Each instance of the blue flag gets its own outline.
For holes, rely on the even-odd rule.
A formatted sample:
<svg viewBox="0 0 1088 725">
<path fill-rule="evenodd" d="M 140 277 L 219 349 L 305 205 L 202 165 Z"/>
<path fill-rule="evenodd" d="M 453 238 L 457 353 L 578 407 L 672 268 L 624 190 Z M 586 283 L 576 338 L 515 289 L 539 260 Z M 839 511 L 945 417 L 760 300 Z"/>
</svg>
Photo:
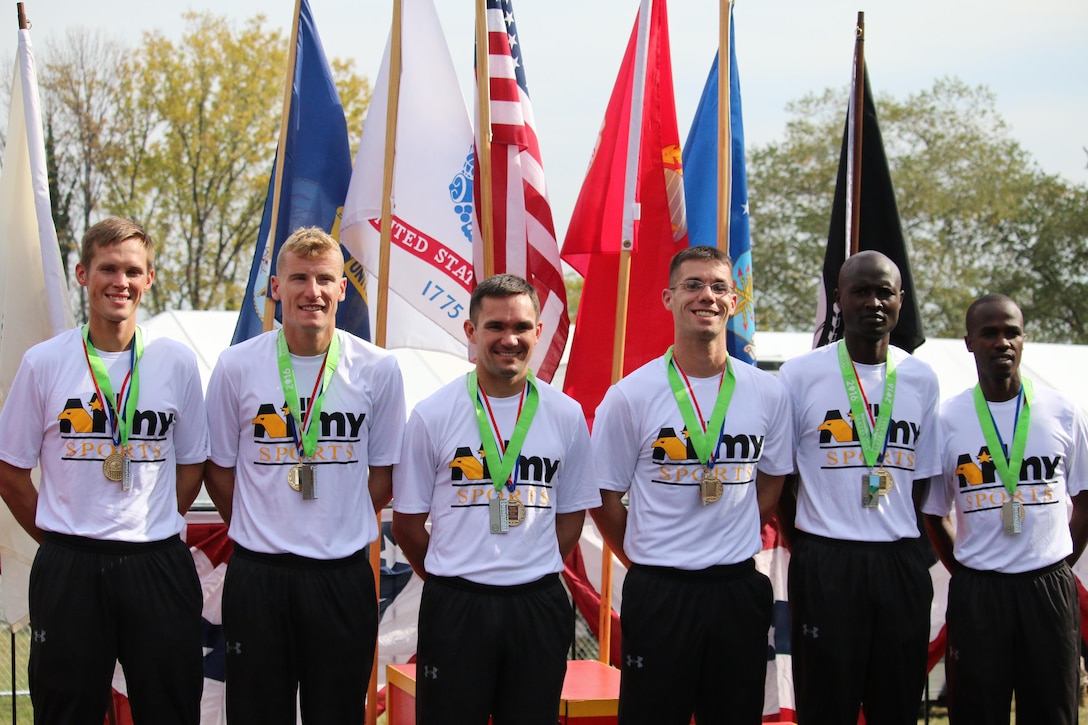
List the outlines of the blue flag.
<svg viewBox="0 0 1088 725">
<path fill-rule="evenodd" d="M 730 87 L 731 189 L 729 235 L 729 255 L 733 261 L 735 286 L 738 296 L 737 310 L 728 323 L 728 352 L 735 358 L 755 365 L 753 341 L 756 326 L 754 306 L 746 172 L 740 86 L 735 52 L 734 27 L 730 24 Z M 719 82 L 718 59 L 715 55 L 682 155 L 689 240 L 691 245 L 717 246 L 718 180 L 718 91 Z"/>
<path fill-rule="evenodd" d="M 232 344 L 262 333 L 265 304 L 275 257 L 286 238 L 299 227 L 318 226 L 339 238 L 340 217 L 352 170 L 351 157 L 345 115 L 307 0 L 302 0 L 298 27 L 297 52 L 286 138 L 279 211 L 273 244 L 268 246 L 276 170 L 274 163 L 251 271 Z M 365 277 L 362 266 L 342 247 L 346 261 L 345 270 L 348 280 L 346 298 L 338 306 L 336 326 L 365 339 L 370 340 L 369 318 L 365 293 Z M 274 314 L 280 319 L 278 302 Z"/>
</svg>

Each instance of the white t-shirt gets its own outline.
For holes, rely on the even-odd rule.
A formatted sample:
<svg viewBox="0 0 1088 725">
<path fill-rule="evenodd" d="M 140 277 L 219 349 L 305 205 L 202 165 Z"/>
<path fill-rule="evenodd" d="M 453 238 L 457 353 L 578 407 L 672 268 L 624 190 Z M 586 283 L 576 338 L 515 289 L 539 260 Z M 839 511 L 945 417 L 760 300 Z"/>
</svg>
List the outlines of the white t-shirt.
<svg viewBox="0 0 1088 725">
<path fill-rule="evenodd" d="M 128 492 L 103 474 L 103 460 L 114 451 L 107 415 L 98 398 L 83 347 L 81 330 L 75 328 L 33 347 L 25 354 L 0 415 L 0 459 L 19 468 L 42 467 L 35 524 L 42 530 L 102 540 L 145 542 L 163 540 L 179 534 L 184 522 L 177 510 L 176 464 L 201 464 L 208 458 L 208 428 L 195 354 L 183 345 L 167 338 L 153 339 L 144 333 L 144 350 L 139 363 L 139 395 L 128 441 L 132 480 Z M 118 353 L 98 352 L 109 373 L 114 394 L 118 394 L 130 367 L 130 351 Z"/>
<path fill-rule="evenodd" d="M 230 537 L 248 550 L 265 553 L 290 553 L 323 561 L 349 556 L 377 539 L 378 531 L 368 486 L 369 466 L 390 466 L 399 460 L 405 413 L 403 381 L 394 355 L 339 329 L 340 355 L 335 372 L 324 395 L 320 419 L 311 424 L 320 426 L 314 458 L 316 500 L 306 500 L 288 484 L 288 472 L 299 461 L 294 441 L 287 424 L 286 403 L 277 363 L 276 332 L 268 332 L 224 350 L 209 381 L 207 394 L 212 445 L 210 459 L 219 466 L 236 469 Z M 323 357 L 307 358 L 291 357 L 301 404 L 307 410 Z"/>
<path fill-rule="evenodd" d="M 596 412 L 593 436 L 594 454 L 601 474 L 601 489 L 630 493 L 624 550 L 633 563 L 697 570 L 748 560 L 762 549 L 756 485 L 757 469 L 771 476 L 792 472 L 792 436 L 787 395 L 773 376 L 750 365 L 730 360 L 737 381 L 724 423 L 714 474 L 724 483 L 722 499 L 705 506 L 698 487 L 703 467 L 687 437 L 684 419 L 670 386 L 664 356 L 648 363 L 610 387 Z M 690 378 L 704 423 L 710 418 L 718 392 L 719 376 L 704 379 Z"/>
<path fill-rule="evenodd" d="M 407 514 L 429 513 L 432 526 L 424 568 L 429 574 L 461 577 L 480 584 L 506 586 L 523 584 L 563 570 L 555 527 L 555 516 L 596 507 L 601 504 L 590 449 L 588 429 L 579 404 L 546 383 L 535 381 L 540 400 L 517 463 L 515 496 L 526 508 L 526 520 L 503 534 L 490 534 L 489 501 L 496 496 L 506 498 L 512 495 L 505 487 L 497 494 L 484 464 L 483 446 L 475 406 L 469 394 L 465 377 L 459 377 L 417 405 L 408 421 L 402 460 L 394 469 L 394 511 Z M 504 441 L 509 441 L 517 418 L 520 396 L 488 399 Z"/>
<path fill-rule="evenodd" d="M 869 472 L 854 430 L 851 410 L 838 360 L 837 344 L 831 344 L 789 360 L 781 367 L 779 377 L 791 397 L 796 443 L 796 467 L 801 477 L 796 516 L 796 527 L 808 533 L 840 540 L 883 542 L 919 536 L 912 494 L 914 480 L 924 479 L 940 473 L 938 430 L 938 381 L 930 366 L 900 349 L 891 347 L 898 379 L 883 467 L 892 475 L 895 484 L 890 494 L 880 496 L 878 508 L 865 508 L 862 504 L 863 476 Z M 884 393 L 885 365 L 854 364 L 875 419 Z"/>
<path fill-rule="evenodd" d="M 923 512 L 944 517 L 956 508 L 956 534 L 954 552 L 957 561 L 972 569 L 1010 573 L 1031 571 L 1055 564 L 1073 552 L 1068 520 L 1070 497 L 1088 488 L 1088 423 L 1082 411 L 1051 388 L 1035 385 L 1024 459 L 1014 497 L 1026 506 L 1021 534 L 1004 534 L 1001 507 L 1010 497 L 995 469 L 976 414 L 972 388 L 945 401 L 941 407 L 943 477 L 935 478 L 923 507 Z M 1001 438 L 1008 449 L 1012 443 L 1017 400 L 989 404 Z"/>
</svg>

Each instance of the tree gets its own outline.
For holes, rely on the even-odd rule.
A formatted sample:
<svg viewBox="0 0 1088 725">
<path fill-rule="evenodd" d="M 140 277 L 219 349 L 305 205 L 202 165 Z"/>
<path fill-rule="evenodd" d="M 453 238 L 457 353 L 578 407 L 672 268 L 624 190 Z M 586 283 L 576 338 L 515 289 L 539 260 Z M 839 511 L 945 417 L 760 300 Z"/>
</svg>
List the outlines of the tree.
<svg viewBox="0 0 1088 725">
<path fill-rule="evenodd" d="M 255 243 L 278 138 L 288 44 L 282 33 L 265 28 L 265 18 L 259 15 L 239 26 L 211 13 L 187 13 L 182 37 L 175 42 L 158 31 L 143 33 L 138 52 L 89 31 L 72 31 L 60 46 L 48 46 L 38 61 L 44 64 L 41 83 L 53 184 L 54 215 L 70 267 L 76 242 L 90 224 L 109 213 L 128 216 L 143 222 L 157 243 L 156 266 L 160 274 L 146 301 L 151 313 L 173 308 L 217 308 L 241 298 Z M 355 74 L 353 62 L 333 59 L 331 63 L 353 138 L 358 138 L 371 93 L 367 80 Z"/>
<path fill-rule="evenodd" d="M 1058 291 L 1041 270 L 1031 274 L 1022 271 L 1045 258 L 1039 251 L 1052 247 L 1051 259 L 1070 264 L 1085 247 L 1085 192 L 1057 178 L 1046 176 L 1011 135 L 996 109 L 993 94 L 983 87 L 970 87 L 956 79 L 939 79 L 932 88 L 899 101 L 883 95 L 877 99 L 878 115 L 896 192 L 927 337 L 962 336 L 964 309 L 978 295 L 991 291 L 1014 293 L 1031 300 L 1051 300 Z M 825 247 L 846 106 L 846 91 L 828 90 L 793 103 L 785 140 L 751 150 L 748 163 L 754 258 L 758 276 L 757 303 L 763 329 L 811 329 L 823 252 Z M 1029 320 L 1029 328 L 1037 338 L 1074 334 L 1076 314 L 1067 308 L 1061 324 Z"/>
</svg>

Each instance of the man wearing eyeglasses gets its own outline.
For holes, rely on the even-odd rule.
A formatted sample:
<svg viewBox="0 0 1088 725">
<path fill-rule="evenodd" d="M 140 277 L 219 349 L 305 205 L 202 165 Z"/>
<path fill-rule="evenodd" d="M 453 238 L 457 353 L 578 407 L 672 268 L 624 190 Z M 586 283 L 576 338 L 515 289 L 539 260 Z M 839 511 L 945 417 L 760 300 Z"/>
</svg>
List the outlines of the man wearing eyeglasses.
<svg viewBox="0 0 1088 725">
<path fill-rule="evenodd" d="M 850 256 L 841 268 L 835 297 L 842 314 L 844 339 L 792 359 L 782 366 L 779 376 L 792 401 L 799 486 L 789 576 L 793 670 L 799 724 L 855 725 L 861 708 L 868 722 L 882 725 L 915 723 L 925 677 L 932 584 L 921 548 L 916 508 L 925 492 L 926 479 L 939 473 L 937 415 L 938 381 L 930 366 L 889 343 L 903 300 L 900 271 L 888 257 L 872 250 Z"/>
<path fill-rule="evenodd" d="M 698 722 L 749 723 L 761 721 L 773 589 L 767 577 L 756 570 L 753 556 L 761 550 L 761 526 L 774 511 L 785 477 L 793 468 L 788 396 L 774 377 L 728 356 L 725 327 L 737 304 L 730 258 L 714 247 L 694 246 L 675 254 L 661 301 L 673 315 L 675 345 L 610 388 L 597 410 L 592 439 L 601 477 L 602 507 L 591 512 L 606 541 L 629 568 L 624 584 L 621 617 L 623 631 L 619 723 L 687 724 L 694 713 Z"/>
</svg>

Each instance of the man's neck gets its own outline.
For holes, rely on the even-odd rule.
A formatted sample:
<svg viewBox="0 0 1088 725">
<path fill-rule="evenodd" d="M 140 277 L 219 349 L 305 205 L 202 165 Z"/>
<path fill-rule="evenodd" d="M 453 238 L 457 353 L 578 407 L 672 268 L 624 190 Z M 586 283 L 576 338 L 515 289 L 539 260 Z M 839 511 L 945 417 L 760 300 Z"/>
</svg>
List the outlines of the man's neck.
<svg viewBox="0 0 1088 725">
<path fill-rule="evenodd" d="M 874 365 L 885 363 L 887 359 L 889 344 L 889 335 L 874 341 L 846 335 L 845 340 L 846 347 L 852 361 L 859 363 Z"/>
<path fill-rule="evenodd" d="M 514 378 L 504 378 L 483 374 L 477 367 L 477 382 L 479 389 L 483 391 L 485 395 L 491 398 L 506 398 L 520 395 L 525 388 L 527 375 Z"/>
<path fill-rule="evenodd" d="M 92 317 L 88 322 L 88 333 L 91 343 L 97 350 L 105 352 L 120 352 L 128 349 L 133 342 L 136 326 L 135 317 L 116 322 L 96 317 Z"/>
<path fill-rule="evenodd" d="M 1019 395 L 1022 383 L 1019 371 L 1015 371 L 1009 378 L 996 379 L 979 377 L 979 384 L 985 399 L 990 402 L 1002 402 L 1012 400 Z"/>
<path fill-rule="evenodd" d="M 312 357 L 325 354 L 329 349 L 335 329 L 322 330 L 311 333 L 305 330 L 282 328 L 286 340 L 288 349 L 291 354 L 301 357 Z"/>
<path fill-rule="evenodd" d="M 707 341 L 699 340 L 674 340 L 673 357 L 687 375 L 691 377 L 706 378 L 721 374 L 726 368 L 728 357 L 728 349 L 724 337 Z"/>
</svg>

